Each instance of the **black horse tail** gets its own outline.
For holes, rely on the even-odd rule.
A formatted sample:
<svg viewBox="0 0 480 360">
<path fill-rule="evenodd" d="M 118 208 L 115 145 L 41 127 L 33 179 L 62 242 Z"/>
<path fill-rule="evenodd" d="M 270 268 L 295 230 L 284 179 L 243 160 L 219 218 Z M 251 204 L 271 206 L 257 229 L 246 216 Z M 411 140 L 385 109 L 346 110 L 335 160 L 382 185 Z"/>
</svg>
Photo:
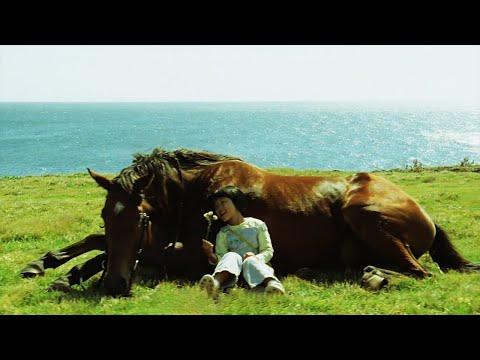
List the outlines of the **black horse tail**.
<svg viewBox="0 0 480 360">
<path fill-rule="evenodd" d="M 432 245 L 429 250 L 429 252 L 433 260 L 439 265 L 442 270 L 448 270 L 452 269 L 457 270 L 461 270 L 472 265 L 469 261 L 462 256 L 454 246 L 451 241 L 448 235 L 439 225 L 435 224 L 436 234 Z"/>
</svg>

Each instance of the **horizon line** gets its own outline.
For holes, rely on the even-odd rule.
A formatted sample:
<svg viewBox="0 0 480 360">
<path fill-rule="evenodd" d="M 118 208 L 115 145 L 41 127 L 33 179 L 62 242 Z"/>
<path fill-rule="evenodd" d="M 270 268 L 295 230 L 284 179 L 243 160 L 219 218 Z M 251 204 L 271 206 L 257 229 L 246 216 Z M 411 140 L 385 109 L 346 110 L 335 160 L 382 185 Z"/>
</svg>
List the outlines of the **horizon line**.
<svg viewBox="0 0 480 360">
<path fill-rule="evenodd" d="M 364 105 L 369 106 L 381 105 L 386 106 L 417 107 L 422 106 L 427 107 L 450 108 L 464 108 L 480 110 L 480 103 L 465 103 L 447 102 L 439 100 L 437 101 L 418 101 L 418 102 L 403 100 L 312 100 L 158 100 L 154 101 L 138 100 L 105 100 L 97 101 L 93 100 L 81 101 L 70 100 L 58 101 L 30 100 L 26 101 L 12 100 L 0 100 L 0 104 L 239 104 L 243 103 L 254 104 L 279 104 L 284 103 L 309 104 L 340 105 Z"/>
<path fill-rule="evenodd" d="M 471 102 L 466 102 L 462 103 L 453 101 L 449 102 L 445 99 L 437 100 L 374 100 L 376 99 L 368 100 L 351 100 L 353 99 L 337 100 L 303 99 L 302 100 L 296 99 L 266 100 L 254 100 L 250 99 L 240 100 L 181 100 L 170 99 L 172 100 L 0 100 L 0 103 L 81 103 L 181 103 L 185 102 L 192 103 L 201 103 L 205 102 L 216 103 L 252 102 L 257 102 L 261 103 L 270 102 L 298 102 L 321 103 L 380 103 L 403 104 L 444 104 L 447 102 L 447 104 L 470 105 L 480 105 L 480 98 L 479 103 Z"/>
</svg>

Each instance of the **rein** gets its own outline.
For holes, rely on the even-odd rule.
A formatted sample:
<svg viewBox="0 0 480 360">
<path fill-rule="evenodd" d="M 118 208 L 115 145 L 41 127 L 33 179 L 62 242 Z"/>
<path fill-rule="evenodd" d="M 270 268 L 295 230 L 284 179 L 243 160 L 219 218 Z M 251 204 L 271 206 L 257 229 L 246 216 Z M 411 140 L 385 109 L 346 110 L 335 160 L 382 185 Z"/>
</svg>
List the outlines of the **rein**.
<svg viewBox="0 0 480 360">
<path fill-rule="evenodd" d="M 179 162 L 177 157 L 175 157 L 175 163 L 178 174 L 181 184 L 181 191 L 182 189 L 181 197 L 178 214 L 177 219 L 177 225 L 176 234 L 173 245 L 175 248 L 175 246 L 178 241 L 183 213 L 184 197 L 184 192 L 185 188 L 183 176 L 181 171 Z"/>
<path fill-rule="evenodd" d="M 181 171 L 180 164 L 177 157 L 175 157 L 175 167 L 177 171 L 181 185 L 181 196 L 178 213 L 177 214 L 177 222 L 176 226 L 175 237 L 173 243 L 169 243 L 164 249 L 166 251 L 170 250 L 170 252 L 175 251 L 176 245 L 178 242 L 180 235 L 182 218 L 183 214 L 184 200 L 184 190 L 185 188 L 183 176 Z M 165 261 L 164 266 L 164 273 L 167 280 L 168 280 L 168 274 L 167 265 L 168 261 Z"/>
</svg>

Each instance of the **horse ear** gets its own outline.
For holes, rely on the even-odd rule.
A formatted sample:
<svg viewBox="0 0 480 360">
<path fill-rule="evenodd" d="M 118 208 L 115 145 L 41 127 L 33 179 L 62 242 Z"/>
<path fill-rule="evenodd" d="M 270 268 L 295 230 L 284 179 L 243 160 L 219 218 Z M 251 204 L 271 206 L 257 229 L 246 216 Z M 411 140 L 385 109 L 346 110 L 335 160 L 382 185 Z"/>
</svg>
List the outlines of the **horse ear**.
<svg viewBox="0 0 480 360">
<path fill-rule="evenodd" d="M 153 179 L 153 176 L 149 175 L 145 175 L 135 180 L 133 187 L 133 192 L 137 193 L 148 187 L 151 183 Z"/>
<path fill-rule="evenodd" d="M 87 169 L 90 175 L 97 183 L 100 186 L 108 191 L 109 191 L 110 188 L 112 184 L 110 180 L 103 176 L 92 171 L 88 168 Z"/>
</svg>

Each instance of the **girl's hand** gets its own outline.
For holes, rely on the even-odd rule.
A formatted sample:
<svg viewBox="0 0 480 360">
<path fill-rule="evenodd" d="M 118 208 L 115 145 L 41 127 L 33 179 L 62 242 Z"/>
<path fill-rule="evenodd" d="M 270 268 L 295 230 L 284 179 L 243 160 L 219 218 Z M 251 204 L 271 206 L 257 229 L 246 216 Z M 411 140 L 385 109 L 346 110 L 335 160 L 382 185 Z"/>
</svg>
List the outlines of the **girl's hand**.
<svg viewBox="0 0 480 360">
<path fill-rule="evenodd" d="M 213 251 L 214 245 L 210 242 L 204 239 L 202 239 L 202 243 L 201 247 L 205 254 L 208 255 L 213 254 Z"/>
<path fill-rule="evenodd" d="M 243 260 L 244 260 L 251 256 L 255 256 L 255 254 L 251 252 L 248 252 L 243 255 Z"/>
</svg>

